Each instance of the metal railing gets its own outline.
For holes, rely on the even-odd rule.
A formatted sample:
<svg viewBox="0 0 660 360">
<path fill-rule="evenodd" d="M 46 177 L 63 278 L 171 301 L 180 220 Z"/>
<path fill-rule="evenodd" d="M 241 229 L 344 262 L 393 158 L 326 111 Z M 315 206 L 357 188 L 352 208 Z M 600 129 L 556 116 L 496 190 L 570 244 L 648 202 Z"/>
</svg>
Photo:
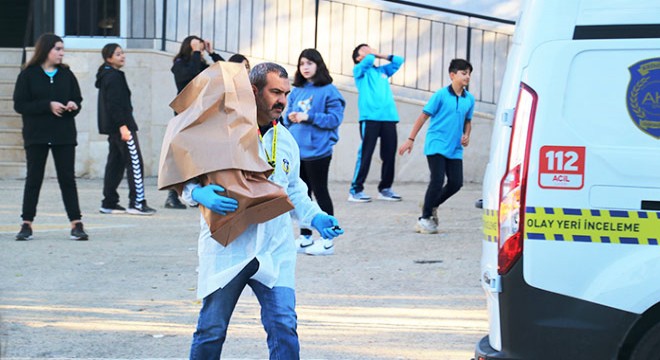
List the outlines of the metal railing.
<svg viewBox="0 0 660 360">
<path fill-rule="evenodd" d="M 356 44 L 367 43 L 384 53 L 392 53 L 406 57 L 405 65 L 392 79 L 392 84 L 401 91 L 424 97 L 449 83 L 447 68 L 452 58 L 467 58 L 474 66 L 470 90 L 478 101 L 492 104 L 496 103 L 513 32 L 513 22 L 505 20 L 404 1 L 386 1 L 390 4 L 339 0 L 128 0 L 128 39 L 160 40 L 161 50 L 176 52 L 182 40 L 191 33 L 210 40 L 216 50 L 231 53 L 240 53 L 249 57 L 274 61 L 295 67 L 300 51 L 314 46 L 322 53 L 330 71 L 340 77 L 351 78 L 353 65 L 351 54 Z"/>
</svg>

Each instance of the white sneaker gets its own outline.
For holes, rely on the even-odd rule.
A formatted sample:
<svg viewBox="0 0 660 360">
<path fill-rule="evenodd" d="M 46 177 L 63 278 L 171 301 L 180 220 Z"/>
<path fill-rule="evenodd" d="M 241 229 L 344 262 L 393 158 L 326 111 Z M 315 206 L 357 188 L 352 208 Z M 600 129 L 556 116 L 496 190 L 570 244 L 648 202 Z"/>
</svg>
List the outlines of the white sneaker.
<svg viewBox="0 0 660 360">
<path fill-rule="evenodd" d="M 334 244 L 333 240 L 323 239 L 319 239 L 315 241 L 313 245 L 306 248 L 304 252 L 309 255 L 315 255 L 319 256 L 332 255 L 334 254 Z"/>
<path fill-rule="evenodd" d="M 295 239 L 295 245 L 298 253 L 305 253 L 305 250 L 314 244 L 314 241 L 311 236 L 301 235 L 299 237 Z"/>
<path fill-rule="evenodd" d="M 417 222 L 415 227 L 415 231 L 422 234 L 434 234 L 438 232 L 437 227 L 437 226 L 432 218 L 422 218 L 420 217 Z"/>
<path fill-rule="evenodd" d="M 353 193 L 349 193 L 348 200 L 350 202 L 356 202 L 360 203 L 369 202 L 373 199 L 369 196 L 363 193 L 365 192 L 359 191 L 361 192 Z"/>
<path fill-rule="evenodd" d="M 399 195 L 393 192 L 391 188 L 386 188 L 382 190 L 379 193 L 378 199 L 380 200 L 393 201 L 400 201 L 403 199 Z"/>
</svg>

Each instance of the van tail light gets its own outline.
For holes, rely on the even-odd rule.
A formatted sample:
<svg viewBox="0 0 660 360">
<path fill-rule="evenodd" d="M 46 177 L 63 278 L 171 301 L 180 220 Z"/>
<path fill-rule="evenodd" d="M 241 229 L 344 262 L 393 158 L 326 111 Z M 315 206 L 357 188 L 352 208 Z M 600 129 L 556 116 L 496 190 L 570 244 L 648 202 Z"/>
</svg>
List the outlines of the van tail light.
<svg viewBox="0 0 660 360">
<path fill-rule="evenodd" d="M 500 188 L 499 219 L 499 228 L 498 244 L 499 248 L 498 261 L 498 273 L 502 275 L 506 274 L 522 255 L 523 245 L 523 239 L 525 196 L 530 147 L 538 96 L 534 90 L 525 84 L 521 83 L 519 94 L 515 111 L 507 164 L 507 171 L 501 181 Z"/>
</svg>

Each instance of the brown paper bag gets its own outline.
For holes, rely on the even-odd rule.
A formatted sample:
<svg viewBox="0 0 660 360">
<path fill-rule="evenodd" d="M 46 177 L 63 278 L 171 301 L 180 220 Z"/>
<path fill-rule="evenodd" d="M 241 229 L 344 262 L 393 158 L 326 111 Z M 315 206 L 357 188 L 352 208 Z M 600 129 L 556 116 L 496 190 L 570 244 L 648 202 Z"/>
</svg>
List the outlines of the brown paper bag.
<svg viewBox="0 0 660 360">
<path fill-rule="evenodd" d="M 200 205 L 200 209 L 204 218 L 209 226 L 212 237 L 224 247 L 245 231 L 249 224 L 262 223 L 273 218 L 274 213 L 278 215 L 294 209 L 285 191 L 278 185 L 267 180 L 265 174 L 234 169 L 230 169 L 215 172 L 202 176 L 202 185 L 218 184 L 227 190 L 221 195 L 238 200 L 239 206 L 236 211 L 226 216 L 219 216 L 210 210 Z"/>
<path fill-rule="evenodd" d="M 249 224 L 267 221 L 293 208 L 284 189 L 266 179 L 273 169 L 260 157 L 256 118 L 256 103 L 245 67 L 236 63 L 217 62 L 210 66 L 191 81 L 173 101 L 170 105 L 178 115 L 171 119 L 164 136 L 160 158 L 158 184 L 159 189 L 175 189 L 180 193 L 185 182 L 198 177 L 204 184 L 213 183 L 220 185 L 226 189 L 228 196 L 237 198 L 240 207 L 236 212 L 223 216 L 199 206 L 215 240 L 225 246 L 243 232 Z"/>
</svg>

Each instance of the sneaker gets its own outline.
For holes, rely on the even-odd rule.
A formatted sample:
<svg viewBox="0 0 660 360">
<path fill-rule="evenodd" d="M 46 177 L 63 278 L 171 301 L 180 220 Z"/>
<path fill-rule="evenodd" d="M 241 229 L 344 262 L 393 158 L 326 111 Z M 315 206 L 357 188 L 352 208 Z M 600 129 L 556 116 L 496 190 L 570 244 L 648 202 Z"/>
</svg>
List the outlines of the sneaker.
<svg viewBox="0 0 660 360">
<path fill-rule="evenodd" d="M 176 192 L 170 192 L 166 201 L 164 205 L 165 208 L 174 209 L 186 209 L 186 205 L 185 205 L 180 201 Z"/>
<path fill-rule="evenodd" d="M 31 227 L 31 225 L 27 223 L 23 223 L 20 230 L 16 236 L 15 239 L 18 241 L 22 241 L 31 240 L 32 238 L 33 233 Z"/>
<path fill-rule="evenodd" d="M 402 200 L 401 196 L 400 196 L 392 191 L 391 188 L 386 188 L 382 190 L 381 190 L 379 194 L 378 199 L 382 200 L 391 201 L 400 201 Z"/>
<path fill-rule="evenodd" d="M 311 235 L 307 236 L 308 235 L 300 235 L 299 237 L 295 239 L 295 243 L 296 247 L 298 253 L 305 253 L 306 248 L 310 247 L 314 244 L 314 240 L 312 239 Z"/>
<path fill-rule="evenodd" d="M 308 255 L 323 256 L 330 255 L 334 255 L 334 244 L 333 240 L 323 239 L 319 239 L 315 241 L 314 240 L 314 244 L 306 248 L 304 252 Z"/>
<path fill-rule="evenodd" d="M 101 206 L 99 210 L 100 213 L 105 214 L 119 214 L 126 213 L 126 209 L 117 203 L 116 205 L 115 205 L 111 207 L 105 207 Z"/>
<path fill-rule="evenodd" d="M 422 234 L 434 234 L 438 232 L 437 227 L 435 223 L 432 218 L 424 218 L 420 217 L 417 222 L 415 227 L 415 231 Z"/>
<path fill-rule="evenodd" d="M 369 202 L 371 201 L 371 197 L 367 196 L 369 195 L 364 194 L 364 192 L 360 191 L 361 192 L 353 193 L 349 193 L 348 201 L 351 202 L 356 202 L 360 203 Z"/>
<path fill-rule="evenodd" d="M 151 208 L 147 205 L 146 200 L 143 201 L 139 203 L 136 203 L 134 207 L 130 207 L 125 211 L 129 214 L 136 215 L 145 215 L 147 216 L 152 215 L 156 213 L 155 209 Z"/>
<path fill-rule="evenodd" d="M 88 234 L 83 230 L 83 226 L 82 222 L 79 222 L 75 223 L 74 228 L 72 228 L 70 238 L 73 240 L 83 241 L 88 240 Z"/>
</svg>

